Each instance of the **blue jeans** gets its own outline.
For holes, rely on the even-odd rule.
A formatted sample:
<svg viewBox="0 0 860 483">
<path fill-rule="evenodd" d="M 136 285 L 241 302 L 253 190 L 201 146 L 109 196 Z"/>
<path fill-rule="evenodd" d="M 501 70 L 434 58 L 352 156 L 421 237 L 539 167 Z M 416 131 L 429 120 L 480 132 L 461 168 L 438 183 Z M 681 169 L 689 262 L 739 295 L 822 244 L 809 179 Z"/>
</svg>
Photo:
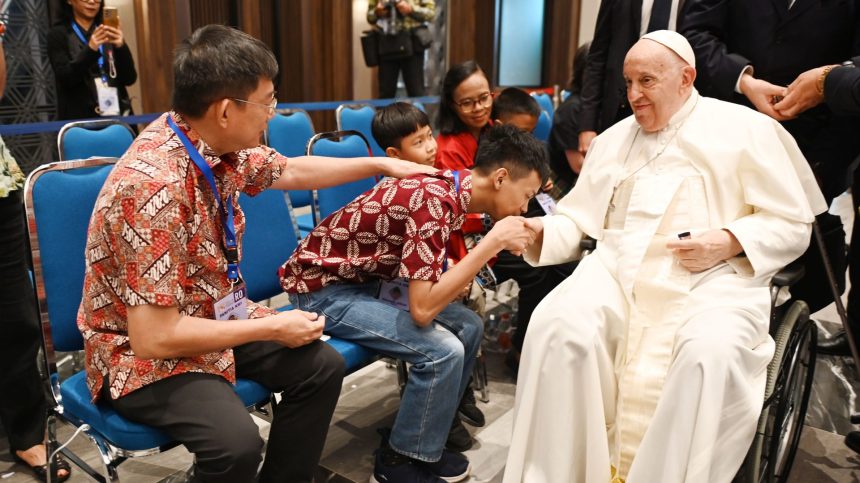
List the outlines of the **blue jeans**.
<svg viewBox="0 0 860 483">
<path fill-rule="evenodd" d="M 325 315 L 326 319 L 325 331 L 332 336 L 360 344 L 387 356 L 405 361 L 412 365 L 389 441 L 395 451 L 421 461 L 434 462 L 440 459 L 459 401 L 466 388 L 480 344 L 483 330 L 482 321 L 477 314 L 459 303 L 450 304 L 438 314 L 431 325 L 423 328 L 416 325 L 408 312 L 402 311 L 376 298 L 380 282 L 376 281 L 362 284 L 333 284 L 310 294 L 290 294 L 290 300 L 296 308 Z"/>
</svg>

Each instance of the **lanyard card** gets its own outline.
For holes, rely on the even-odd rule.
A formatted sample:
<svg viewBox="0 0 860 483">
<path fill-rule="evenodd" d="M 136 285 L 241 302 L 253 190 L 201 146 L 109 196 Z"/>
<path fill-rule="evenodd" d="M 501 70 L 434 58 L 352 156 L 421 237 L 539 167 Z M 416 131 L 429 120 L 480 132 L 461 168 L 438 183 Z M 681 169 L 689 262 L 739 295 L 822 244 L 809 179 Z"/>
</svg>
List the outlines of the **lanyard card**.
<svg viewBox="0 0 860 483">
<path fill-rule="evenodd" d="M 248 318 L 247 297 L 247 289 L 244 283 L 238 283 L 226 296 L 215 302 L 214 307 L 216 320 L 243 320 Z"/>
<path fill-rule="evenodd" d="M 120 114 L 120 109 L 117 88 L 110 86 L 100 78 L 95 78 L 94 80 L 97 92 L 99 109 L 100 116 L 114 116 Z"/>
<path fill-rule="evenodd" d="M 409 312 L 409 302 L 408 298 L 409 288 L 409 281 L 404 278 L 398 278 L 390 281 L 384 281 L 381 283 L 379 293 L 377 298 L 382 301 L 398 309 Z"/>
<path fill-rule="evenodd" d="M 545 193 L 538 193 L 535 197 L 545 213 L 548 215 L 554 215 L 556 212 L 556 204 L 553 198 L 549 194 Z"/>
</svg>

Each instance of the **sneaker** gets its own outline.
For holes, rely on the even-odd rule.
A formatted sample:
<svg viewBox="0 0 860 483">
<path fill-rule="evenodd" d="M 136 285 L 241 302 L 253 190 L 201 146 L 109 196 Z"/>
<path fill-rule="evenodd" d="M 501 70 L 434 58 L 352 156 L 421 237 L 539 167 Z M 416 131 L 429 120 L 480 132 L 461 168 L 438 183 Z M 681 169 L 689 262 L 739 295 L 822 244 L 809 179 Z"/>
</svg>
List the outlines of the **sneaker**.
<svg viewBox="0 0 860 483">
<path fill-rule="evenodd" d="M 387 448 L 379 448 L 374 453 L 375 459 L 374 470 L 369 480 L 370 483 L 443 483 L 448 480 L 440 479 L 426 466 L 404 455 L 397 453 L 391 449 Z"/>
<path fill-rule="evenodd" d="M 457 413 L 459 418 L 464 422 L 476 427 L 483 427 L 485 424 L 485 417 L 483 413 L 476 405 L 476 399 L 471 384 L 467 388 L 461 400 Z"/>
<path fill-rule="evenodd" d="M 433 474 L 439 478 L 447 482 L 459 482 L 465 480 L 469 475 L 471 470 L 471 466 L 467 457 L 461 453 L 443 450 L 443 454 L 439 461 L 431 463 L 416 461 L 414 463 L 428 469 Z"/>
<path fill-rule="evenodd" d="M 455 417 L 445 445 L 445 448 L 453 451 L 462 452 L 471 448 L 473 444 L 473 440 L 471 435 L 460 420 Z"/>
</svg>

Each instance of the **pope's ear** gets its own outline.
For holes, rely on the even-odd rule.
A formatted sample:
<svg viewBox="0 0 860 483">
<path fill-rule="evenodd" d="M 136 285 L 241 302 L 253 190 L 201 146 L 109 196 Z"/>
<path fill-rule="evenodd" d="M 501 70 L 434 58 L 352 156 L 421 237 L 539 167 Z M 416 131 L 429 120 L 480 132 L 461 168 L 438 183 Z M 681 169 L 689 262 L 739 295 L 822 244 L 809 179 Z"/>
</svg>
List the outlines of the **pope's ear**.
<svg viewBox="0 0 860 483">
<path fill-rule="evenodd" d="M 696 78 L 697 72 L 695 68 L 686 64 L 682 69 L 682 85 L 685 87 L 693 86 Z"/>
</svg>

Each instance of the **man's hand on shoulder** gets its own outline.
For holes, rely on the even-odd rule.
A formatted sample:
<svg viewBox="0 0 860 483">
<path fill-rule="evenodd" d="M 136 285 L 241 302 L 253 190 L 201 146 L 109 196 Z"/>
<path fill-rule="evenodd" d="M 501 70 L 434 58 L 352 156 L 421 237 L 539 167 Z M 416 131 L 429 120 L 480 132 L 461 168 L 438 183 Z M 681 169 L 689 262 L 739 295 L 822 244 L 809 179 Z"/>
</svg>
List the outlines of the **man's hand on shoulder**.
<svg viewBox="0 0 860 483">
<path fill-rule="evenodd" d="M 737 255 L 743 251 L 739 242 L 729 230 L 717 229 L 708 231 L 688 239 L 669 241 L 666 246 L 673 251 L 680 264 L 692 272 L 700 272 L 711 268 Z"/>
<path fill-rule="evenodd" d="M 272 323 L 273 334 L 271 340 L 290 348 L 296 348 L 310 343 L 320 338 L 322 334 L 325 323 L 325 317 L 311 312 L 307 312 L 300 310 L 289 310 L 269 317 Z"/>
<path fill-rule="evenodd" d="M 418 174 L 434 174 L 438 172 L 438 168 L 431 166 L 425 165 L 393 158 L 380 158 L 382 161 L 382 173 L 386 176 L 397 178 L 404 178 Z"/>
<path fill-rule="evenodd" d="M 785 88 L 775 85 L 763 80 L 754 78 L 751 74 L 742 74 L 740 82 L 740 91 L 745 95 L 758 111 L 763 113 L 778 121 L 782 121 L 790 119 L 774 109 L 774 100 L 782 97 L 785 93 Z"/>
<path fill-rule="evenodd" d="M 495 224 L 485 238 L 490 240 L 498 246 L 499 250 L 507 250 L 515 255 L 519 255 L 530 245 L 534 242 L 536 234 L 526 223 L 528 219 L 518 216 L 509 216 L 495 223 Z"/>
</svg>

